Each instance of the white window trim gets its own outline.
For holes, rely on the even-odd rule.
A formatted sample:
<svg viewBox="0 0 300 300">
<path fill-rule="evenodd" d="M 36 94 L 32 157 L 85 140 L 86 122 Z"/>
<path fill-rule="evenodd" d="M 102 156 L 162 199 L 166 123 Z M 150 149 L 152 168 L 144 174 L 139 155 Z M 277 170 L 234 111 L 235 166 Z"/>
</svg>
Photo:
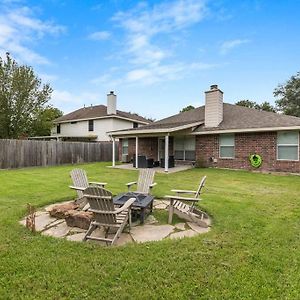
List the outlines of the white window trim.
<svg viewBox="0 0 300 300">
<path fill-rule="evenodd" d="M 221 145 L 220 141 L 221 139 L 220 137 L 223 135 L 219 135 L 219 158 L 222 159 L 235 159 L 235 134 L 233 134 L 233 145 Z M 221 154 L 221 147 L 233 147 L 233 157 L 222 157 Z M 226 135 L 228 135 L 227 133 Z M 230 133 L 229 135 L 231 135 Z"/>
<path fill-rule="evenodd" d="M 277 132 L 277 139 L 276 144 L 277 144 L 276 148 L 277 154 L 276 152 L 276 157 L 278 161 L 299 161 L 299 133 L 297 130 L 296 134 L 297 132 L 297 142 L 298 140 L 297 144 L 278 144 L 278 134 L 280 133 L 284 133 L 282 132 Z M 281 146 L 293 146 L 298 148 L 297 153 L 297 158 L 296 160 L 290 159 L 280 159 L 278 156 L 278 152 L 279 154 L 278 148 Z M 286 131 L 284 132 L 288 132 L 290 131 Z"/>
<path fill-rule="evenodd" d="M 122 144 L 122 157 L 124 155 L 128 155 L 129 153 L 128 154 L 129 147 L 129 143 L 128 139 L 123 139 Z M 125 141 L 123 140 L 127 140 L 127 145 L 128 146 L 124 146 L 123 142 Z M 127 149 L 127 153 L 124 153 L 123 151 L 124 147 L 128 148 Z"/>
<path fill-rule="evenodd" d="M 190 150 L 186 149 L 186 143 L 185 145 L 186 138 L 184 135 L 183 139 L 184 143 L 183 141 L 183 150 L 176 150 L 175 147 L 175 137 L 174 140 L 174 157 L 175 155 L 175 151 L 183 151 L 183 159 L 180 161 L 188 161 L 186 160 L 186 151 L 193 151 L 195 154 L 195 161 L 196 159 L 196 139 L 194 139 L 195 143 L 195 145 L 194 143 L 195 148 L 194 150 Z M 187 160 L 189 161 L 193 161 L 191 160 Z"/>
</svg>

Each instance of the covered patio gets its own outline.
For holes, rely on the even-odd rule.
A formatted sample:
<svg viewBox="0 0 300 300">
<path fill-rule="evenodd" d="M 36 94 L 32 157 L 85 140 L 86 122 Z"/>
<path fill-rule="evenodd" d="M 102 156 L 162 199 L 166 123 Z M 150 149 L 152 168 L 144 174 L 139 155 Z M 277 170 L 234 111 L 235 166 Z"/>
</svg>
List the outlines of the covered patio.
<svg viewBox="0 0 300 300">
<path fill-rule="evenodd" d="M 154 168 L 159 172 L 176 172 L 192 168 L 196 159 L 196 138 L 192 133 L 195 128 L 203 123 L 201 122 L 194 122 L 196 123 L 182 124 L 169 124 L 156 128 L 152 125 L 147 125 L 142 127 L 120 131 L 110 132 L 110 134 L 113 144 L 113 156 L 112 167 L 126 169 L 149 168 Z M 128 164 L 122 165 L 116 165 L 115 154 L 115 143 L 116 139 L 120 139 L 119 148 L 119 157 L 122 162 Z"/>
</svg>

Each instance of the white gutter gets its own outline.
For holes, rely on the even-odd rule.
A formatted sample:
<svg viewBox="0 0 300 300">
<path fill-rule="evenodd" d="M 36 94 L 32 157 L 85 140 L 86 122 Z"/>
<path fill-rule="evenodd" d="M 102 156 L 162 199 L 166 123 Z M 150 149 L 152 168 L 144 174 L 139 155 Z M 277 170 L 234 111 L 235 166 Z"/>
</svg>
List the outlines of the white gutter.
<svg viewBox="0 0 300 300">
<path fill-rule="evenodd" d="M 132 130 L 116 131 L 112 131 L 108 132 L 110 135 L 115 136 L 132 135 L 134 136 L 138 134 L 142 134 L 165 133 L 171 133 L 177 131 L 183 130 L 192 127 L 200 125 L 204 123 L 202 120 L 201 122 L 197 122 L 189 124 L 171 128 L 153 129 L 148 129 Z"/>
<path fill-rule="evenodd" d="M 65 123 L 78 122 L 92 120 L 104 119 L 113 118 L 121 119 L 126 120 L 133 122 L 138 123 L 145 125 L 151 124 L 143 121 L 142 121 L 134 119 L 123 117 L 116 115 L 107 115 L 109 116 L 97 117 L 89 118 L 77 119 L 73 119 L 62 121 L 53 121 L 54 124 L 61 124 Z"/>
<path fill-rule="evenodd" d="M 300 130 L 300 126 L 289 126 L 287 127 L 275 127 L 257 128 L 238 129 L 216 130 L 208 131 L 194 132 L 190 134 L 193 135 L 203 135 L 216 134 L 231 133 L 235 133 L 254 132 L 265 132 L 276 131 L 295 130 Z"/>
</svg>

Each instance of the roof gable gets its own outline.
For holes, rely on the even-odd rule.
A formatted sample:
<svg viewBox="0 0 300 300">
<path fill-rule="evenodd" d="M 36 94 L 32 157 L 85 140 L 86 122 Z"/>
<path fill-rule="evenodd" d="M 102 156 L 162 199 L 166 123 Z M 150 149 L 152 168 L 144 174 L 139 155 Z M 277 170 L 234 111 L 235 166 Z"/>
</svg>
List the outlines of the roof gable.
<svg viewBox="0 0 300 300">
<path fill-rule="evenodd" d="M 124 118 L 129 119 L 134 121 L 148 124 L 152 122 L 151 121 L 136 114 L 134 114 L 117 110 L 117 111 L 116 115 L 108 115 L 107 112 L 107 107 L 104 105 L 98 105 L 96 106 L 84 107 L 58 118 L 54 120 L 55 123 L 66 122 L 77 120 L 84 120 L 91 119 L 115 117 Z"/>
</svg>

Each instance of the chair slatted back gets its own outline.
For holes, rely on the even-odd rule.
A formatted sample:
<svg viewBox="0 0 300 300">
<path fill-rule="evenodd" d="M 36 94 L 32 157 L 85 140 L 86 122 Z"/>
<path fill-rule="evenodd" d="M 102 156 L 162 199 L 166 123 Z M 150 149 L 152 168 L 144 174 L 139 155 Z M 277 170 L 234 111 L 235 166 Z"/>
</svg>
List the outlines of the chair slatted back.
<svg viewBox="0 0 300 300">
<path fill-rule="evenodd" d="M 91 186 L 84 190 L 84 196 L 87 200 L 89 204 L 91 209 L 97 210 L 103 212 L 93 212 L 95 221 L 102 224 L 116 224 L 116 216 L 113 212 L 115 211 L 112 194 L 111 192 L 103 188 L 94 186 Z"/>
<path fill-rule="evenodd" d="M 78 169 L 74 169 L 70 172 L 70 176 L 73 182 L 73 185 L 76 187 L 87 188 L 89 185 L 87 175 L 85 171 L 86 170 Z M 82 198 L 83 196 L 83 192 L 81 191 L 77 191 L 78 197 L 78 198 Z"/>
<path fill-rule="evenodd" d="M 195 199 L 196 198 L 200 197 L 201 191 L 204 186 L 205 186 L 206 176 L 205 176 L 202 178 L 196 193 L 195 195 Z"/>
<path fill-rule="evenodd" d="M 153 183 L 155 172 L 155 170 L 151 169 L 141 169 L 139 173 L 139 176 L 137 186 L 137 192 L 149 194 L 150 188 L 149 186 Z"/>
</svg>

